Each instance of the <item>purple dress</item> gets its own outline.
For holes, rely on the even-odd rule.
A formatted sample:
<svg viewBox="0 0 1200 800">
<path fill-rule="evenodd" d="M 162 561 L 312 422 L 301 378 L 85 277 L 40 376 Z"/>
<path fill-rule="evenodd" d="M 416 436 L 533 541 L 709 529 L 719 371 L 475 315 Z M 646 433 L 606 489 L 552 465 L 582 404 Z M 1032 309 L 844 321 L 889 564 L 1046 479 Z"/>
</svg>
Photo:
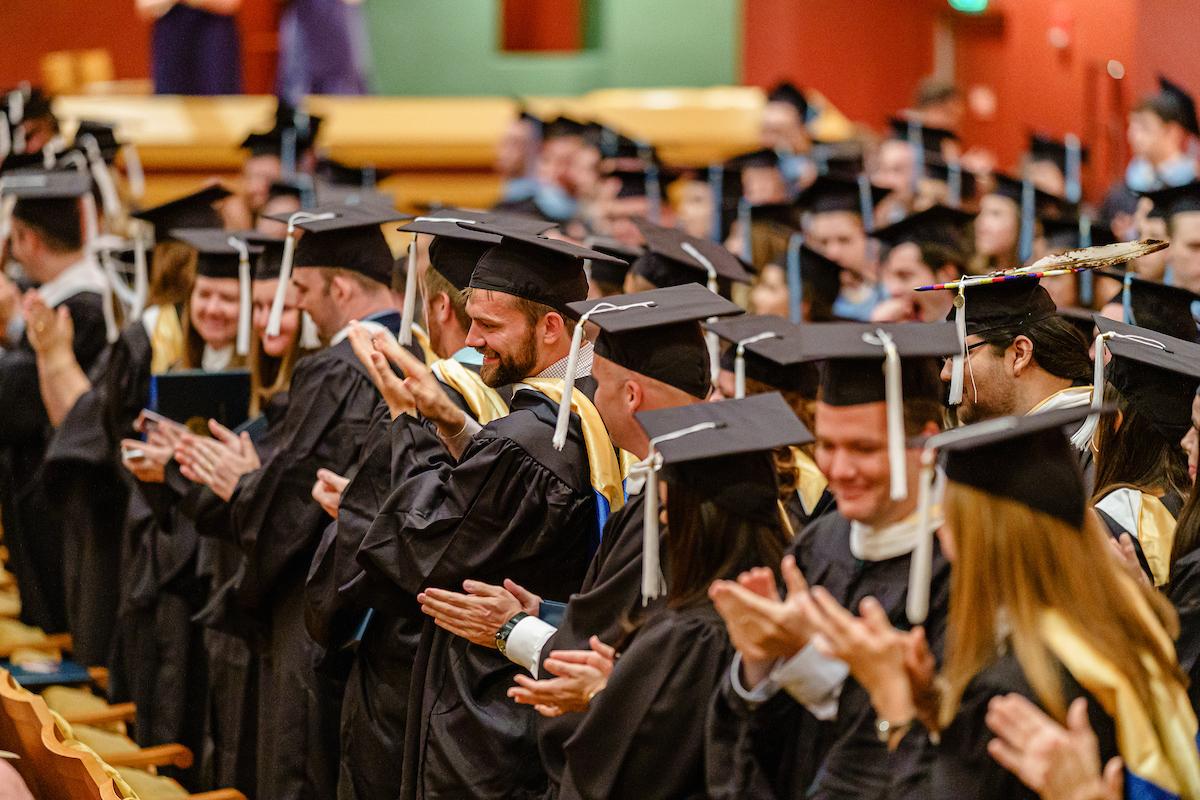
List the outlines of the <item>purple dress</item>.
<svg viewBox="0 0 1200 800">
<path fill-rule="evenodd" d="M 206 95 L 237 94 L 242 92 L 240 45 L 236 21 L 233 16 L 220 15 L 178 3 L 154 22 L 152 37 L 152 71 L 155 94 Z"/>
</svg>

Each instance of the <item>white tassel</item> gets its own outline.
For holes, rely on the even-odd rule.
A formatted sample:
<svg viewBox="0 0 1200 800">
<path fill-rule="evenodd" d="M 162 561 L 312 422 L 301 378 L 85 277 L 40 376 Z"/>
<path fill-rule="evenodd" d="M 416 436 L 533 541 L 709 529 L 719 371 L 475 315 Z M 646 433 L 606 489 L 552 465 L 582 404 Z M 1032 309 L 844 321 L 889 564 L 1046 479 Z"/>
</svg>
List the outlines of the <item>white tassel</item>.
<svg viewBox="0 0 1200 800">
<path fill-rule="evenodd" d="M 279 336 L 287 290 L 290 285 L 297 235 L 296 226 L 300 223 L 320 221 L 335 218 L 336 214 L 330 212 L 315 214 L 305 211 L 298 211 L 289 216 L 282 258 L 279 281 L 269 314 L 266 334 L 270 336 Z"/>
<path fill-rule="evenodd" d="M 26 146 L 25 133 L 22 124 L 24 120 L 24 96 L 21 88 L 9 93 L 8 98 L 8 121 L 12 129 L 12 151 L 18 154 L 24 154 Z"/>
<path fill-rule="evenodd" d="M 81 197 L 81 202 L 83 215 L 84 235 L 85 244 L 90 246 L 97 238 L 99 234 L 99 225 L 96 206 L 93 196 L 90 191 L 84 193 Z"/>
<path fill-rule="evenodd" d="M 718 289 L 718 274 L 711 261 L 689 242 L 681 243 L 681 249 L 699 263 L 705 270 L 707 274 L 707 288 L 715 294 L 719 294 Z M 719 337 L 714 333 L 709 332 L 705 335 L 709 353 L 710 369 L 710 383 L 715 387 L 718 381 L 720 368 L 719 363 L 720 348 Z M 707 322 L 713 322 L 716 318 L 708 318 Z"/>
<path fill-rule="evenodd" d="M 888 438 L 888 452 L 891 481 L 890 497 L 894 501 L 907 499 L 907 484 L 901 370 L 900 356 L 891 336 L 881 329 L 876 329 L 875 334 L 863 334 L 863 340 L 870 344 L 882 346 L 885 351 L 884 372 Z"/>
<path fill-rule="evenodd" d="M 409 246 L 407 254 L 407 269 L 402 318 L 398 336 L 399 343 L 403 346 L 411 346 L 413 339 L 412 327 L 415 317 L 417 258 L 416 235 Z"/>
<path fill-rule="evenodd" d="M 642 601 L 644 605 L 666 593 L 666 582 L 660 564 L 659 496 L 657 471 L 661 464 L 661 459 L 652 447 L 646 468 L 645 496 L 643 526 Z"/>
<path fill-rule="evenodd" d="M 238 252 L 239 288 L 239 311 L 236 341 L 236 353 L 240 356 L 248 356 L 250 349 L 251 319 L 252 312 L 251 293 L 251 277 L 249 253 L 249 249 L 245 241 L 237 237 L 230 236 L 226 242 Z"/>
<path fill-rule="evenodd" d="M 136 146 L 131 143 L 125 145 L 123 149 L 125 161 L 125 168 L 130 194 L 134 200 L 140 201 L 144 197 L 145 187 L 145 175 Z"/>
<path fill-rule="evenodd" d="M 949 405 L 956 405 L 961 404 L 963 396 L 966 353 L 965 287 L 960 284 L 957 296 L 954 301 L 955 311 L 954 320 L 960 351 L 952 357 L 952 374 L 948 400 Z"/>
<path fill-rule="evenodd" d="M 140 221 L 134 219 L 133 233 L 134 255 L 134 302 L 131 314 L 133 318 L 140 319 L 146 307 L 148 299 L 149 270 L 146 238 L 148 234 Z"/>
<path fill-rule="evenodd" d="M 0 248 L 6 242 L 11 231 L 12 216 L 18 197 L 14 194 L 8 194 L 0 198 Z"/>
<path fill-rule="evenodd" d="M 116 342 L 119 337 L 119 331 L 116 320 L 114 301 L 114 294 L 118 280 L 111 262 L 107 257 L 101 256 L 101 262 L 105 270 L 108 285 L 103 293 L 102 302 L 102 310 L 106 334 L 106 341 L 110 344 Z"/>
<path fill-rule="evenodd" d="M 911 625 L 923 624 L 928 614 L 932 568 L 933 536 L 931 514 L 935 457 L 935 451 L 927 446 L 922 453 L 918 492 L 917 521 L 917 536 L 916 545 L 910 557 L 910 571 L 906 604 L 906 614 Z"/>
<path fill-rule="evenodd" d="M 315 323 L 306 311 L 301 313 L 301 325 L 300 346 L 302 350 L 316 350 L 322 348 L 322 343 L 320 339 L 319 332 Z"/>
<path fill-rule="evenodd" d="M 84 136 L 81 143 L 84 148 L 90 172 L 99 190 L 105 216 L 112 220 L 120 214 L 120 200 L 111 176 L 95 137 L 89 134 Z"/>
<path fill-rule="evenodd" d="M 619 306 L 608 302 L 598 303 L 582 315 L 573 330 L 571 343 L 568 355 L 562 395 L 558 410 L 552 443 L 556 450 L 561 451 L 565 445 L 568 431 L 572 396 L 586 322 L 594 315 L 637 308 L 647 308 L 656 306 L 655 301 L 643 301 Z"/>
<path fill-rule="evenodd" d="M 718 274 L 711 261 L 702 254 L 690 242 L 685 242 L 681 244 L 681 249 L 699 263 L 706 272 L 708 277 L 707 282 L 707 288 L 716 295 L 718 292 Z"/>
<path fill-rule="evenodd" d="M 4 160 L 12 151 L 12 145 L 11 132 L 8 124 L 0 124 L 0 161 Z"/>
<path fill-rule="evenodd" d="M 743 399 L 745 395 L 745 347 L 756 342 L 768 339 L 774 338 L 778 335 L 771 331 L 765 331 L 736 343 L 735 356 L 735 399 Z"/>
</svg>

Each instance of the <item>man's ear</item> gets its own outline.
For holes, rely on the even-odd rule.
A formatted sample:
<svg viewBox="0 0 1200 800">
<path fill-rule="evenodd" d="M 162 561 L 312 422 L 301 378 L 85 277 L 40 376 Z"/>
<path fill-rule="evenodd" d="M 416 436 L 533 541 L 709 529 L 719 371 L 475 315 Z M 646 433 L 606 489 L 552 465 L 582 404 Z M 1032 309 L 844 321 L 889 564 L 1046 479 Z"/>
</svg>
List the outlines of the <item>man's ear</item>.
<svg viewBox="0 0 1200 800">
<path fill-rule="evenodd" d="M 1014 376 L 1019 376 L 1025 371 L 1034 366 L 1034 354 L 1032 341 L 1026 336 L 1022 335 L 1018 335 L 1013 341 L 1012 346 L 1014 353 L 1014 359 L 1013 368 Z"/>
<path fill-rule="evenodd" d="M 570 335 L 567 332 L 569 328 L 568 324 L 562 315 L 557 312 L 551 312 L 544 315 L 542 319 L 543 329 L 543 342 L 549 344 L 554 342 L 564 335 Z"/>
<path fill-rule="evenodd" d="M 333 300 L 339 304 L 343 303 L 350 298 L 353 290 L 354 282 L 344 275 L 339 274 L 334 276 L 330 281 L 330 295 Z"/>
<path fill-rule="evenodd" d="M 645 393 L 642 386 L 636 380 L 625 380 L 623 389 L 627 405 L 631 415 L 640 410 L 643 406 Z"/>
<path fill-rule="evenodd" d="M 452 313 L 450 300 L 448 296 L 445 292 L 439 292 L 433 297 L 431 305 L 432 316 L 439 324 L 443 324 L 447 322 L 449 317 Z"/>
</svg>

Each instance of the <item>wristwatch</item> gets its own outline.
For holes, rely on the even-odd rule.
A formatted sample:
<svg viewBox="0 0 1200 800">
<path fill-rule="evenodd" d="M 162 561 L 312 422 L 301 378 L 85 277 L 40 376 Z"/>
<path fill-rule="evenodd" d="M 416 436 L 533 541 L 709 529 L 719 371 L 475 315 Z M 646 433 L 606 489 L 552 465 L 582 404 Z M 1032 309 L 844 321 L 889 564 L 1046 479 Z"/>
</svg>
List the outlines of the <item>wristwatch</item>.
<svg viewBox="0 0 1200 800">
<path fill-rule="evenodd" d="M 519 612 L 508 620 L 495 634 L 495 643 L 498 650 L 502 655 L 505 654 L 508 639 L 512 632 L 520 621 L 529 616 L 526 612 Z"/>
<path fill-rule="evenodd" d="M 890 742 L 893 736 L 898 734 L 898 738 L 903 738 L 913 724 L 912 719 L 902 723 L 895 723 L 877 717 L 874 724 L 877 739 L 880 743 L 887 744 Z"/>
</svg>

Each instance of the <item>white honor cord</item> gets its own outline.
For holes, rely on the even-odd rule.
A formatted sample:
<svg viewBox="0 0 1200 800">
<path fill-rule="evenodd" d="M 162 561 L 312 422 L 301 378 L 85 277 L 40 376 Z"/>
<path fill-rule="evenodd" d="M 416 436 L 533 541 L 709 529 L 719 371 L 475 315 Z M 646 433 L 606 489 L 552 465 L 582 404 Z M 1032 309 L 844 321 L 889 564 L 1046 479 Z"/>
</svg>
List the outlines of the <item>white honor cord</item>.
<svg viewBox="0 0 1200 800">
<path fill-rule="evenodd" d="M 239 311 L 236 340 L 236 353 L 240 356 L 249 355 L 250 343 L 252 305 L 251 300 L 251 281 L 249 249 L 245 241 L 235 236 L 230 236 L 227 240 L 228 244 L 238 252 L 239 306 Z"/>
<path fill-rule="evenodd" d="M 417 247 L 416 234 L 408 247 L 406 263 L 406 277 L 401 325 L 398 335 L 399 344 L 406 347 L 412 345 L 413 339 L 413 333 L 412 328 L 415 316 L 417 265 Z"/>
</svg>

